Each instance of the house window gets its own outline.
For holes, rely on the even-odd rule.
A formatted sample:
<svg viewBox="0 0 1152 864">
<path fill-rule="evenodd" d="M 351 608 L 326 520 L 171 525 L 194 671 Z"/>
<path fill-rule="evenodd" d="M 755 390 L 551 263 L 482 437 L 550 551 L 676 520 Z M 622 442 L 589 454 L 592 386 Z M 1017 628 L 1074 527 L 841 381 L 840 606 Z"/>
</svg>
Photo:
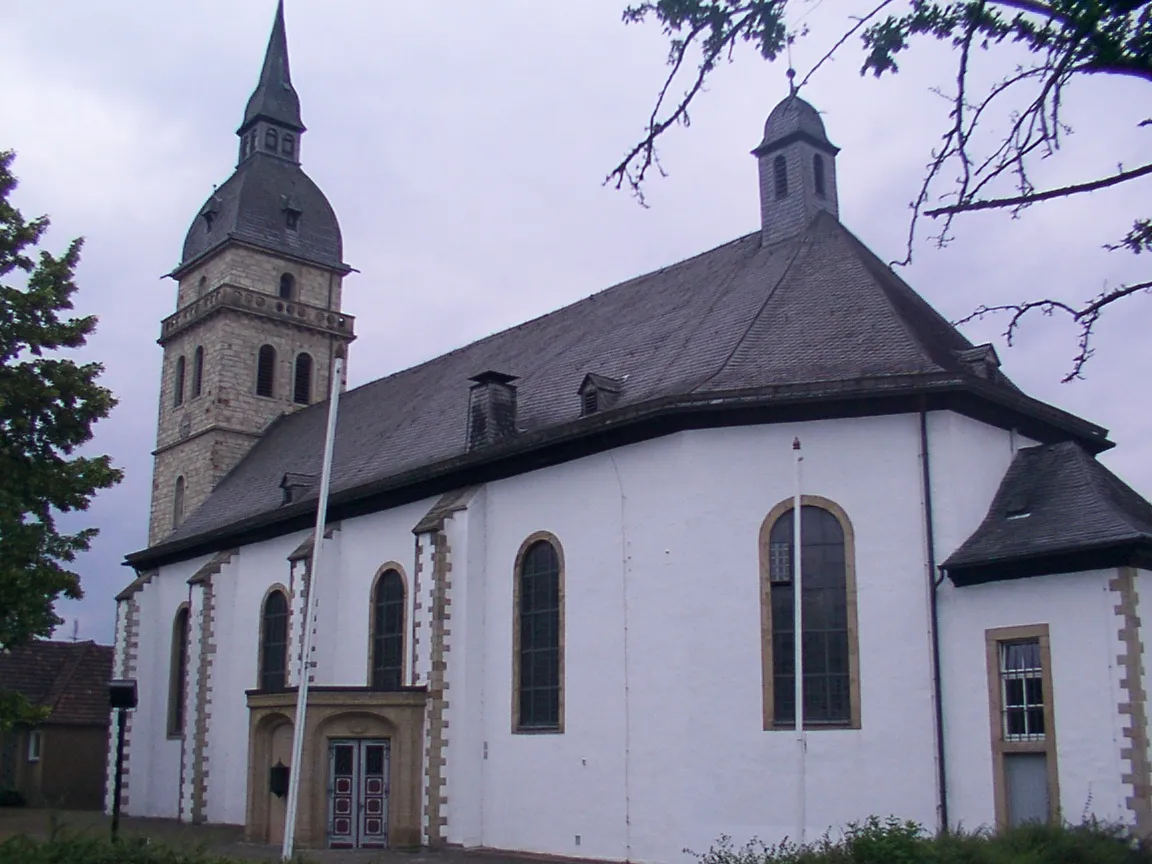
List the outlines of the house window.
<svg viewBox="0 0 1152 864">
<path fill-rule="evenodd" d="M 515 732 L 563 732 L 563 566 L 559 542 L 551 534 L 541 533 L 528 538 L 517 557 L 515 579 L 513 720 Z"/>
<path fill-rule="evenodd" d="M 290 157 L 294 156 L 295 143 L 293 134 L 288 133 L 284 133 L 282 137 L 282 149 L 281 151 L 284 156 Z"/>
<path fill-rule="evenodd" d="M 265 149 L 273 154 L 277 152 L 278 146 L 278 137 L 276 131 L 270 128 L 265 131 Z"/>
<path fill-rule="evenodd" d="M 175 374 L 174 395 L 174 406 L 179 406 L 183 404 L 184 400 L 186 369 L 186 358 L 182 355 L 177 358 Z"/>
<path fill-rule="evenodd" d="M 782 199 L 788 197 L 788 180 L 785 156 L 782 154 L 776 156 L 773 163 L 774 174 L 775 194 L 776 199 Z"/>
<path fill-rule="evenodd" d="M 274 388 L 276 353 L 275 349 L 270 345 L 264 345 L 259 349 L 257 370 L 256 391 L 257 396 L 274 397 Z"/>
<path fill-rule="evenodd" d="M 279 282 L 279 289 L 278 293 L 280 298 L 285 299 L 292 299 L 294 288 L 294 278 L 290 273 L 285 273 L 281 275 Z"/>
<path fill-rule="evenodd" d="M 313 363 L 310 354 L 302 353 L 296 357 L 294 376 L 293 401 L 299 404 L 308 405 L 311 400 L 312 371 Z"/>
<path fill-rule="evenodd" d="M 41 758 L 43 745 L 41 730 L 30 730 L 28 739 L 27 762 L 39 762 Z"/>
<path fill-rule="evenodd" d="M 173 506 L 172 528 L 176 529 L 183 520 L 185 499 L 185 478 L 182 476 L 177 476 L 175 483 Z"/>
<path fill-rule="evenodd" d="M 1059 819 L 1059 795 L 1048 625 L 992 629 L 986 632 L 994 773 L 994 792 L 997 823 L 1001 828 L 1033 822 L 1043 822 Z"/>
<path fill-rule="evenodd" d="M 403 577 L 396 568 L 388 568 L 379 576 L 373 589 L 372 604 L 371 685 L 374 690 L 399 690 L 403 683 L 403 663 L 405 628 L 405 590 Z"/>
<path fill-rule="evenodd" d="M 170 665 L 168 723 L 168 737 L 179 737 L 184 733 L 187 678 L 188 646 L 190 635 L 189 606 L 183 604 L 178 611 L 173 623 Z"/>
<path fill-rule="evenodd" d="M 816 496 L 804 496 L 801 514 L 802 551 L 803 683 L 805 728 L 860 728 L 860 709 L 853 534 L 847 515 L 836 503 Z M 763 712 L 765 730 L 795 727 L 795 631 L 793 570 L 794 514 L 791 498 L 776 506 L 761 525 L 760 542 Z"/>
<path fill-rule="evenodd" d="M 591 388 L 584 392 L 582 399 L 582 413 L 586 416 L 594 413 L 599 409 L 598 390 Z"/>
<path fill-rule="evenodd" d="M 202 394 L 204 362 L 204 350 L 202 346 L 197 346 L 194 353 L 192 384 L 192 398 L 198 397 Z"/>
<path fill-rule="evenodd" d="M 818 197 L 822 198 L 826 197 L 826 193 L 825 174 L 823 157 L 819 154 L 813 154 L 813 160 L 814 182 L 815 193 Z"/>
<path fill-rule="evenodd" d="M 287 597 L 281 589 L 275 589 L 268 594 L 263 607 L 261 627 L 260 682 L 260 689 L 268 691 L 276 691 L 285 689 L 287 674 L 288 624 L 289 611 Z"/>
</svg>

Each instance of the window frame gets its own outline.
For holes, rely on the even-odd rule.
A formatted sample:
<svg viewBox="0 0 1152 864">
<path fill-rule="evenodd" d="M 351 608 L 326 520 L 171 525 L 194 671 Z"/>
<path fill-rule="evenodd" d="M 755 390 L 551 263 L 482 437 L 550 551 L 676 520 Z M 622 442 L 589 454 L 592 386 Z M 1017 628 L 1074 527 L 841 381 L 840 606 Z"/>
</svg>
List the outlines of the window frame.
<svg viewBox="0 0 1152 864">
<path fill-rule="evenodd" d="M 377 634 L 376 625 L 376 592 L 388 572 L 395 572 L 399 577 L 402 592 L 400 638 L 401 647 L 400 656 L 400 682 L 397 690 L 405 688 L 409 679 L 407 666 L 408 662 L 409 596 L 407 575 L 403 567 L 394 560 L 380 566 L 372 583 L 369 596 L 369 632 L 367 686 L 376 692 L 395 692 L 390 688 L 378 687 L 375 679 Z"/>
<path fill-rule="evenodd" d="M 848 646 L 849 718 L 848 722 L 804 722 L 805 732 L 857 729 L 861 728 L 860 660 L 859 654 L 857 594 L 854 529 L 846 511 L 832 500 L 817 495 L 802 495 L 801 507 L 812 506 L 828 511 L 840 524 L 844 536 L 846 609 Z M 758 539 L 761 624 L 762 718 L 764 731 L 795 731 L 795 722 L 777 722 L 775 716 L 775 677 L 772 618 L 771 547 L 770 539 L 773 527 L 780 518 L 793 510 L 794 499 L 790 496 L 773 507 L 761 524 Z"/>
<path fill-rule="evenodd" d="M 195 349 L 193 357 L 193 367 L 191 399 L 195 399 L 202 395 L 203 389 L 204 359 L 204 349 L 202 345 L 198 345 Z"/>
<path fill-rule="evenodd" d="M 290 665 L 292 636 L 291 627 L 292 609 L 291 596 L 287 588 L 278 583 L 269 588 L 262 599 L 259 610 L 259 636 L 257 678 L 257 689 L 266 692 L 284 692 L 290 685 Z M 280 594 L 285 602 L 283 656 L 283 684 L 279 687 L 265 688 L 266 664 L 268 658 L 267 625 L 268 619 L 267 606 L 274 594 Z"/>
<path fill-rule="evenodd" d="M 788 168 L 786 155 L 782 153 L 774 157 L 773 162 L 774 196 L 775 200 L 781 200 L 786 199 L 789 195 L 789 187 Z"/>
<path fill-rule="evenodd" d="M 26 754 L 26 761 L 29 763 L 39 763 L 43 757 L 43 735 L 42 730 L 38 729 L 29 729 Z"/>
<path fill-rule="evenodd" d="M 186 358 L 182 353 L 176 360 L 175 366 L 174 381 L 173 407 L 179 407 L 183 405 L 185 400 L 186 366 Z"/>
<path fill-rule="evenodd" d="M 170 653 L 168 708 L 167 717 L 167 737 L 171 739 L 182 739 L 186 728 L 188 667 L 191 630 L 190 605 L 185 602 L 179 606 L 173 620 Z M 182 644 L 177 642 L 182 636 Z"/>
<path fill-rule="evenodd" d="M 293 364 L 292 399 L 293 403 L 304 406 L 312 404 L 314 392 L 314 382 L 315 360 L 309 352 L 303 351 L 297 354 Z M 307 376 L 304 399 L 301 399 L 301 360 L 306 360 Z"/>
<path fill-rule="evenodd" d="M 187 482 L 184 475 L 178 475 L 174 482 L 172 520 L 172 530 L 177 529 L 184 519 L 187 488 Z"/>
<path fill-rule="evenodd" d="M 992 628 L 985 631 L 985 641 L 988 676 L 988 694 L 993 772 L 994 807 L 997 829 L 1002 830 L 1008 826 L 1007 780 L 1004 762 L 1005 755 L 1020 753 L 1036 753 L 1045 754 L 1049 803 L 1049 821 L 1055 823 L 1060 821 L 1060 795 L 1049 626 L 1044 623 L 1040 624 Z M 1004 709 L 1001 670 L 1001 651 L 1003 646 L 1023 642 L 1035 642 L 1039 644 L 1043 694 L 1044 740 L 1007 740 L 1004 724 Z"/>
<path fill-rule="evenodd" d="M 284 272 L 280 275 L 278 287 L 278 296 L 280 299 L 291 300 L 295 299 L 296 287 L 296 278 L 290 273 Z"/>
<path fill-rule="evenodd" d="M 538 531 L 529 535 L 521 544 L 515 558 L 513 572 L 512 636 L 511 729 L 514 734 L 538 735 L 543 734 L 563 734 L 565 729 L 565 613 L 566 609 L 565 592 L 565 575 L 566 571 L 563 547 L 556 535 L 547 531 Z M 557 722 L 555 726 L 524 726 L 520 722 L 521 678 L 521 616 L 522 570 L 528 551 L 539 542 L 546 542 L 551 545 L 556 555 L 558 566 L 557 586 L 559 611 L 557 632 L 558 650 L 558 699 Z"/>
</svg>

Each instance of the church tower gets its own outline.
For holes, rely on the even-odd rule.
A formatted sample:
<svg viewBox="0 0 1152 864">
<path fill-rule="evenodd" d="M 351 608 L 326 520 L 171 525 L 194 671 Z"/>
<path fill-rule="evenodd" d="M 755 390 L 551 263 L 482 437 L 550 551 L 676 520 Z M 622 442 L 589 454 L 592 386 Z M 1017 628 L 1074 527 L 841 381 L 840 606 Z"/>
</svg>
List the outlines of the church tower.
<svg viewBox="0 0 1152 864">
<path fill-rule="evenodd" d="M 169 275 L 178 282 L 176 311 L 161 323 L 163 363 L 148 545 L 159 543 L 203 502 L 216 483 L 240 460 L 276 417 L 327 397 L 336 348 L 353 340 L 353 319 L 341 312 L 342 278 L 352 269 L 343 262 L 341 233 L 337 219 L 324 194 L 300 167 L 303 126 L 298 96 L 291 83 L 282 0 L 278 6 L 259 81 L 248 103 L 239 130 L 238 164 L 232 176 L 210 196 L 195 217 L 185 239 L 181 263 Z"/>
<path fill-rule="evenodd" d="M 762 241 L 766 245 L 790 238 L 804 231 L 818 211 L 825 210 L 838 218 L 838 207 L 835 160 L 839 150 L 828 139 L 817 110 L 793 92 L 773 109 L 766 122 L 763 141 L 752 153 L 758 158 L 762 220 Z"/>
</svg>

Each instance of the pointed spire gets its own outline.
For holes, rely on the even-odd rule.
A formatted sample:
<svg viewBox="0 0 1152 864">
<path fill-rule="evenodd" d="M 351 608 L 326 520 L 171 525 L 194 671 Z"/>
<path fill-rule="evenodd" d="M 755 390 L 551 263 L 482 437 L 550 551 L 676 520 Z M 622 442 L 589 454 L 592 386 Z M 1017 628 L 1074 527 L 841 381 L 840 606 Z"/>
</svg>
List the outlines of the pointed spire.
<svg viewBox="0 0 1152 864">
<path fill-rule="evenodd" d="M 273 27 L 269 40 L 259 82 L 247 104 L 243 123 L 240 130 L 240 135 L 258 119 L 265 119 L 301 132 L 305 129 L 301 120 L 299 98 L 291 82 L 285 25 L 283 0 L 279 0 Z"/>
</svg>

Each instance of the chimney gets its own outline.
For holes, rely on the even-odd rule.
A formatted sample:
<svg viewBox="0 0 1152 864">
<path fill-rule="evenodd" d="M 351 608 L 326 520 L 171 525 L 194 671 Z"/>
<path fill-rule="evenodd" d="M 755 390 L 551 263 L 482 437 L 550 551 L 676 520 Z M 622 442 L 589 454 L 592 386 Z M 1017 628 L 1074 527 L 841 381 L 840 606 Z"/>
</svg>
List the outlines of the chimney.
<svg viewBox="0 0 1152 864">
<path fill-rule="evenodd" d="M 509 439 L 516 434 L 516 388 L 511 382 L 517 380 L 517 376 L 489 370 L 468 379 L 474 383 L 470 387 L 467 434 L 467 450 L 471 451 Z"/>
</svg>

